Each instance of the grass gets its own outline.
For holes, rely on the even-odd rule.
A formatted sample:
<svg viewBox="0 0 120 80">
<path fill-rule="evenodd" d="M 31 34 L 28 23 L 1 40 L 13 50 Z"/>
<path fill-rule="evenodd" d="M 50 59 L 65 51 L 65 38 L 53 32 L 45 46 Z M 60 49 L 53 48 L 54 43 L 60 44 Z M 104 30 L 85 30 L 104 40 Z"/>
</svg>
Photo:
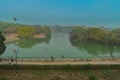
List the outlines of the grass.
<svg viewBox="0 0 120 80">
<path fill-rule="evenodd" d="M 64 65 L 17 65 L 18 68 L 21 69 L 61 69 L 70 70 L 75 69 L 73 70 L 77 69 L 76 70 L 82 69 L 84 70 L 88 70 L 91 69 L 89 70 L 94 69 L 120 69 L 120 64 L 113 65 L 115 64 L 111 65 L 93 65 L 89 64 L 83 65 L 73 65 L 68 64 Z M 0 68 L 3 69 L 14 69 L 16 66 L 15 64 L 11 65 L 10 66 L 8 65 L 0 65 Z"/>
<path fill-rule="evenodd" d="M 0 77 L 0 80 L 6 80 L 6 78 Z"/>
<path fill-rule="evenodd" d="M 92 75 L 90 75 L 89 78 L 89 80 L 97 80 L 96 76 Z"/>
<path fill-rule="evenodd" d="M 34 65 L 18 65 L 18 74 L 16 77 L 15 65 L 10 65 L 12 66 L 6 65 L 1 65 L 0 68 L 0 80 L 87 80 L 91 79 L 96 80 L 120 80 L 120 65 L 89 65 L 91 64 L 83 65 L 75 65 L 77 66 L 68 64 L 66 65 L 44 65 L 40 66 Z"/>
<path fill-rule="evenodd" d="M 90 70 L 73 70 L 55 69 L 56 70 L 52 69 L 48 70 L 50 69 L 20 69 L 17 76 L 16 77 L 16 73 L 14 69 L 10 70 L 12 69 L 0 69 L 0 80 L 89 80 L 89 77 L 92 75 L 98 79 L 96 80 L 120 80 L 120 69 L 96 69 L 92 70 L 94 69 Z"/>
</svg>

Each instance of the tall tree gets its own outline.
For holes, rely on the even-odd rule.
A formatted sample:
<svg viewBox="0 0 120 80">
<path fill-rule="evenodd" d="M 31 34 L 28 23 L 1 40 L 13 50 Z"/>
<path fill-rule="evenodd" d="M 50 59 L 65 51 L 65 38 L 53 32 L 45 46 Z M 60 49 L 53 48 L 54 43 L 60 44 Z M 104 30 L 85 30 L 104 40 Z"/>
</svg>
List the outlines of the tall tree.
<svg viewBox="0 0 120 80">
<path fill-rule="evenodd" d="M 4 43 L 5 39 L 4 37 L 1 33 L 0 31 L 0 54 L 1 54 L 5 51 L 6 47 Z"/>
</svg>

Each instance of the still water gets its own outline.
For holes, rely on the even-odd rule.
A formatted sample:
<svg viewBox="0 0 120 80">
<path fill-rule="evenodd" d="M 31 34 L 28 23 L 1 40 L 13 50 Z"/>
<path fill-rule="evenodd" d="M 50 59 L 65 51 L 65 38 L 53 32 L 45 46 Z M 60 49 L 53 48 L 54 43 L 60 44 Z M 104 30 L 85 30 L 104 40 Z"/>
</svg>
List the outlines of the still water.
<svg viewBox="0 0 120 80">
<path fill-rule="evenodd" d="M 58 59 L 65 58 L 69 59 L 84 58 L 101 58 L 116 57 L 120 57 L 120 48 L 118 47 L 114 47 L 112 55 L 111 52 L 111 48 L 109 46 L 101 45 L 90 43 L 74 43 L 70 42 L 69 38 L 69 34 L 65 33 L 52 33 L 51 38 L 47 39 L 34 39 L 22 40 L 11 43 L 6 44 L 7 47 L 5 52 L 0 56 L 5 57 L 7 58 L 12 56 L 13 58 L 15 55 L 14 50 L 16 49 L 20 50 L 18 52 L 18 58 L 26 58 L 37 59 L 35 58 L 40 59 L 50 59 L 51 56 L 53 56 L 53 57 Z"/>
</svg>

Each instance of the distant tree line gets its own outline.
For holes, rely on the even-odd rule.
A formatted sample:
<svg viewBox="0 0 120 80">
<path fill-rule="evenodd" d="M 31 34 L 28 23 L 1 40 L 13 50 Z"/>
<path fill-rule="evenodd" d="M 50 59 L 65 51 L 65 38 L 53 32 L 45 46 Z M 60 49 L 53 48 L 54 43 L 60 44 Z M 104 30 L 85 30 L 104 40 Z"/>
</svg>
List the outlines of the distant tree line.
<svg viewBox="0 0 120 80">
<path fill-rule="evenodd" d="M 32 35 L 38 34 L 42 34 L 46 36 L 46 37 L 50 37 L 51 35 L 51 31 L 49 26 L 43 25 L 45 26 L 37 25 L 30 25 L 16 24 L 18 23 L 14 24 L 16 23 L 1 22 L 0 23 L 1 28 L 0 28 L 2 32 L 2 33 L 6 34 L 11 33 L 17 33 L 20 38 L 31 38 L 34 36 Z"/>
<path fill-rule="evenodd" d="M 68 33 L 72 30 L 72 26 L 61 26 L 55 25 L 57 26 L 52 26 L 51 28 L 52 32 L 59 33 Z"/>
<path fill-rule="evenodd" d="M 47 26 L 36 27 L 34 26 L 27 26 L 23 27 L 18 27 L 16 30 L 18 34 L 19 37 L 22 38 L 31 38 L 36 34 L 41 34 L 47 36 L 45 37 L 50 37 L 51 35 L 51 31 L 49 27 Z"/>
<path fill-rule="evenodd" d="M 74 26 L 70 33 L 70 40 L 74 42 L 81 42 L 79 41 L 84 42 L 82 41 L 87 42 L 93 42 L 97 43 L 110 45 L 115 46 L 119 46 L 120 44 L 120 28 L 111 30 L 107 30 L 103 28 L 97 28 L 93 27 L 89 28 L 77 26 L 75 28 Z"/>
</svg>

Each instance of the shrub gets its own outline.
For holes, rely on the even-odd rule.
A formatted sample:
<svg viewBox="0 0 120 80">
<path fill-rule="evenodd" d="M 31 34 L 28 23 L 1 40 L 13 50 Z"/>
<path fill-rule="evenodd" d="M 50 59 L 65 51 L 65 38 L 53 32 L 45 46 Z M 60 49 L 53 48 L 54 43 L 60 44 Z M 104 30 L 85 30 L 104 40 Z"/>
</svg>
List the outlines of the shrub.
<svg viewBox="0 0 120 80">
<path fill-rule="evenodd" d="M 0 80 L 7 80 L 5 78 L 1 77 L 0 76 Z"/>
<path fill-rule="evenodd" d="M 96 76 L 92 75 L 90 75 L 89 78 L 89 80 L 97 80 Z"/>
<path fill-rule="evenodd" d="M 91 69 L 93 65 L 89 64 L 86 65 L 87 69 Z"/>
<path fill-rule="evenodd" d="M 72 65 L 68 64 L 66 66 L 67 69 L 71 69 L 72 67 Z"/>
</svg>

